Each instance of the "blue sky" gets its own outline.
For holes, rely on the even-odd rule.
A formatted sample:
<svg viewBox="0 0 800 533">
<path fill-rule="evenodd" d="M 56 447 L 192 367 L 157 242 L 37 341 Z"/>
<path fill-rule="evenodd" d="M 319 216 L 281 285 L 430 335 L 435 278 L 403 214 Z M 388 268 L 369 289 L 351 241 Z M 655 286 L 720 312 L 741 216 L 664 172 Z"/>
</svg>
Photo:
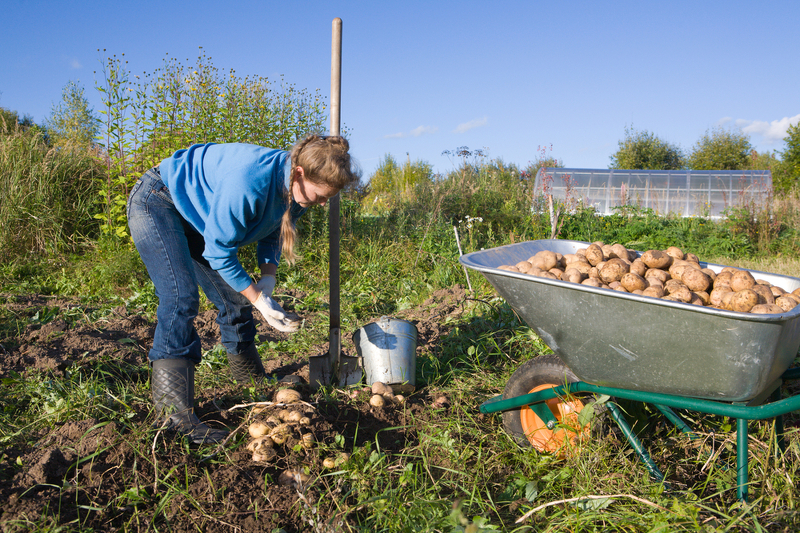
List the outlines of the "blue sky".
<svg viewBox="0 0 800 533">
<path fill-rule="evenodd" d="M 283 76 L 288 82 L 330 95 L 331 20 L 343 18 L 342 123 L 351 130 L 352 151 L 368 177 L 385 155 L 428 161 L 439 173 L 451 170 L 455 163 L 441 153 L 462 146 L 486 151 L 490 157 L 523 166 L 537 158 L 539 146 L 569 167 L 606 168 L 627 126 L 649 131 L 687 150 L 711 127 L 741 128 L 759 151 L 783 150 L 786 127 L 800 121 L 800 31 L 800 1 L 634 1 L 630 2 L 508 1 L 297 1 L 103 1 L 5 0 L 0 46 L 0 105 L 43 122 L 69 80 L 79 81 L 96 111 L 100 106 L 93 72 L 101 67 L 99 49 L 128 58 L 131 74 L 154 71 L 168 55 L 194 61 L 201 46 L 219 70 L 235 69 L 238 75 Z"/>
</svg>

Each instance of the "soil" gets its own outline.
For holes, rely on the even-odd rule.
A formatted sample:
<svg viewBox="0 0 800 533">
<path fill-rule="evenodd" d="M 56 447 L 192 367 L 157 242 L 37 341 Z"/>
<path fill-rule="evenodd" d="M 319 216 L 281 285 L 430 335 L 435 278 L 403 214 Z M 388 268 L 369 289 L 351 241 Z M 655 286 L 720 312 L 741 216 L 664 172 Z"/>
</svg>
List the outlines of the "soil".
<svg viewBox="0 0 800 533">
<path fill-rule="evenodd" d="M 287 444 L 276 448 L 279 456 L 269 463 L 255 463 L 245 445 L 250 441 L 246 427 L 256 417 L 264 419 L 283 407 L 269 406 L 257 415 L 243 402 L 243 391 L 227 377 L 208 389 L 199 384 L 195 393 L 197 415 L 211 426 L 231 429 L 230 438 L 221 445 L 189 448 L 183 440 L 155 426 L 149 404 L 138 405 L 132 418 L 68 420 L 42 429 L 29 429 L 28 439 L 5 439 L 0 462 L 0 526 L 5 531 L 24 531 L 36 524 L 54 526 L 70 524 L 83 530 L 116 531 L 132 521 L 142 530 L 229 532 L 318 530 L 311 521 L 343 526 L 348 521 L 335 501 L 321 501 L 320 494 L 347 494 L 344 476 L 324 477 L 323 450 L 354 450 L 370 443 L 389 455 L 416 444 L 417 426 L 440 416 L 447 407 L 438 396 L 418 389 L 401 405 L 389 402 L 383 409 L 370 407 L 368 391 L 334 389 L 334 394 L 322 395 L 303 384 L 294 386 L 303 394 L 303 402 L 290 407 L 309 417 L 309 425 L 293 425 Z M 0 295 L 7 316 L 29 317 L 31 324 L 17 335 L 0 340 L 0 379 L 23 380 L 29 375 L 41 383 L 43 374 L 68 378 L 83 366 L 107 371 L 110 379 L 144 382 L 150 378 L 146 358 L 156 323 L 122 306 L 100 321 L 63 319 L 87 310 L 76 301 L 34 295 L 9 297 Z M 414 323 L 418 330 L 418 352 L 436 353 L 439 340 L 448 333 L 447 318 L 461 315 L 467 297 L 463 287 L 457 286 L 438 292 L 420 306 L 393 315 Z M 268 372 L 292 373 L 308 380 L 307 354 L 282 354 L 264 362 Z M 205 311 L 195 320 L 205 351 L 219 343 L 216 311 Z M 280 340 L 286 337 L 263 324 L 258 327 L 261 342 Z M 300 433 L 311 433 L 317 445 L 307 450 L 300 445 Z M 306 483 L 290 477 L 288 484 L 279 481 L 291 471 L 308 473 Z M 261 384 L 255 395 L 271 398 L 275 389 Z M 351 338 L 343 338 L 343 353 L 355 356 Z M 176 488 L 186 479 L 196 479 L 188 491 Z M 305 317 L 310 321 L 328 322 L 326 315 Z M 35 319 L 47 315 L 56 317 L 49 321 Z M 327 345 L 318 347 L 318 355 L 327 351 Z"/>
</svg>

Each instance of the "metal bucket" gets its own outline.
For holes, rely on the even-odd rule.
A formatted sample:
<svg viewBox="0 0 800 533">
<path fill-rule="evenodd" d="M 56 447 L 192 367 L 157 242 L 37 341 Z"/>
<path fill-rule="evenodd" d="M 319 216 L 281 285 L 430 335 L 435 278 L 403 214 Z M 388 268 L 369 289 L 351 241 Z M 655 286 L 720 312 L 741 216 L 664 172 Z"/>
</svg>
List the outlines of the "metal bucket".
<svg viewBox="0 0 800 533">
<path fill-rule="evenodd" d="M 383 316 L 378 321 L 370 323 L 359 329 L 354 334 L 353 339 L 357 352 L 362 359 L 366 380 L 368 385 L 379 381 L 391 386 L 395 393 L 408 393 L 413 391 L 415 387 L 417 328 L 411 323 L 404 320 Z"/>
</svg>

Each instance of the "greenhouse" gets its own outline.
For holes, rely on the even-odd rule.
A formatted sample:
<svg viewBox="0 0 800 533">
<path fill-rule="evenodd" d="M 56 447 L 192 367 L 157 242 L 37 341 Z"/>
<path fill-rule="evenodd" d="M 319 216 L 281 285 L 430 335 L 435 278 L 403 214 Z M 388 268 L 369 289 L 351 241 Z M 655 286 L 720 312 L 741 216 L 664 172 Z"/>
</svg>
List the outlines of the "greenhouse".
<svg viewBox="0 0 800 533">
<path fill-rule="evenodd" d="M 669 171 L 659 170 L 581 169 L 573 168 L 541 168 L 536 175 L 535 188 L 537 195 L 550 196 L 564 203 L 569 210 L 579 207 L 593 207 L 598 214 L 613 214 L 618 207 L 629 206 L 652 210 L 661 215 L 698 216 L 715 218 L 722 217 L 727 208 L 745 205 L 762 205 L 772 193 L 772 176 L 769 170 L 702 171 L 686 170 Z"/>
</svg>

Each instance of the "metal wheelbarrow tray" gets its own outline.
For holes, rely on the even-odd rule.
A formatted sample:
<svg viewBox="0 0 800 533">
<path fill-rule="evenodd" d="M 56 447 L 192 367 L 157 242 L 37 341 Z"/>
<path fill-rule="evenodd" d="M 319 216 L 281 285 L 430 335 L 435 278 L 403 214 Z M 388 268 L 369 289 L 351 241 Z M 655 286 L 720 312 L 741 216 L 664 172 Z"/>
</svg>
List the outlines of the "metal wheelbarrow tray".
<svg viewBox="0 0 800 533">
<path fill-rule="evenodd" d="M 785 313 L 763 315 L 733 312 L 687 304 L 545 278 L 540 278 L 498 269 L 501 265 L 513 265 L 543 250 L 569 255 L 590 244 L 585 242 L 562 240 L 536 240 L 474 252 L 459 258 L 464 266 L 481 272 L 506 301 L 582 381 L 600 386 L 730 402 L 746 402 L 771 391 L 794 360 L 800 346 L 800 305 Z M 800 286 L 800 279 L 750 270 L 755 278 L 765 280 L 790 292 Z M 725 266 L 700 262 L 702 266 L 718 272 Z"/>
</svg>

